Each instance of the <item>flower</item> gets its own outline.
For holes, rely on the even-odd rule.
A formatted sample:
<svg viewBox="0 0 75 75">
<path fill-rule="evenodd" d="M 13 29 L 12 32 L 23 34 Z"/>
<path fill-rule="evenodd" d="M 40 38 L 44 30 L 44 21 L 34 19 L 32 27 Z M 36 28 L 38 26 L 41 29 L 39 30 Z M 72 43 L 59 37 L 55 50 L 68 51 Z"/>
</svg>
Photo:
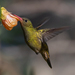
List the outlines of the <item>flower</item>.
<svg viewBox="0 0 75 75">
<path fill-rule="evenodd" d="M 8 30 L 12 30 L 13 27 L 17 25 L 18 22 L 21 18 L 19 16 L 12 14 L 9 12 L 3 7 L 1 7 L 1 20 L 4 27 Z"/>
</svg>

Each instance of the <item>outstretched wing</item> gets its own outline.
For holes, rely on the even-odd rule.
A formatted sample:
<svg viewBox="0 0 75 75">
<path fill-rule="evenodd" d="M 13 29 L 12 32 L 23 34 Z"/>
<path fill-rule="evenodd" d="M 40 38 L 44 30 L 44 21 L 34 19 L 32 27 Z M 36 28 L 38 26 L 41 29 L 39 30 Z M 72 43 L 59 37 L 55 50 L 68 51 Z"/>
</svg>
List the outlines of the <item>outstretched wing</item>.
<svg viewBox="0 0 75 75">
<path fill-rule="evenodd" d="M 42 37 L 43 37 L 45 41 L 47 41 L 54 37 L 60 33 L 61 33 L 66 30 L 72 27 L 70 26 L 64 26 L 66 27 L 56 28 L 48 29 L 44 29 L 38 30 L 42 33 Z"/>
<path fill-rule="evenodd" d="M 37 30 L 47 22 L 49 21 L 49 18 L 45 18 L 38 26 L 39 27 L 36 27 Z"/>
</svg>

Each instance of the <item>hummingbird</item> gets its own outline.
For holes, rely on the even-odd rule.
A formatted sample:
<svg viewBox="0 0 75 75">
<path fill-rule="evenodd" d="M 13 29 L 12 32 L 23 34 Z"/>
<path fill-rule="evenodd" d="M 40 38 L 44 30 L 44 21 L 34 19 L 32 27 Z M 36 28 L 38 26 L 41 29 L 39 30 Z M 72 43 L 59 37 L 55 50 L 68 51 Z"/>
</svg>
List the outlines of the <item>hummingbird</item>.
<svg viewBox="0 0 75 75">
<path fill-rule="evenodd" d="M 49 50 L 47 43 L 47 41 L 51 39 L 60 33 L 68 29 L 69 28 L 71 28 L 69 26 L 65 26 L 58 28 L 53 28 L 39 29 L 39 28 L 45 24 L 48 20 L 49 19 L 46 19 L 41 23 L 37 26 L 39 27 L 34 28 L 32 22 L 27 18 L 22 18 L 20 21 L 21 25 L 24 35 L 25 40 L 28 46 L 37 54 L 39 54 L 40 53 L 51 69 L 52 67 L 50 59 Z"/>
</svg>

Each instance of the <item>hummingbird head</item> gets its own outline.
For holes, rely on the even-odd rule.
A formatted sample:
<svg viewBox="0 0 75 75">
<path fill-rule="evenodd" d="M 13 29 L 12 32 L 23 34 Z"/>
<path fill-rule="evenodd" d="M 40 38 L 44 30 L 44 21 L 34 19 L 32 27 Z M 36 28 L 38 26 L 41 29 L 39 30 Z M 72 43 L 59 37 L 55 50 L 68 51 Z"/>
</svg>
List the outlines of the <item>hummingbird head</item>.
<svg viewBox="0 0 75 75">
<path fill-rule="evenodd" d="M 22 26 L 25 27 L 33 27 L 32 24 L 30 20 L 26 18 L 22 18 L 21 22 L 20 20 Z"/>
</svg>

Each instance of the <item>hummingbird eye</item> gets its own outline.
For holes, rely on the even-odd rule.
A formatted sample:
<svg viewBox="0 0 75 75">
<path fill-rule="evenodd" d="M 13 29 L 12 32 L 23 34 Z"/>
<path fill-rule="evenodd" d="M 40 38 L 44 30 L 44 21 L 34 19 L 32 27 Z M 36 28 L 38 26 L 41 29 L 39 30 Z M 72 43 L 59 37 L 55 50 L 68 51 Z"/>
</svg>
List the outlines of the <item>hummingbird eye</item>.
<svg viewBox="0 0 75 75">
<path fill-rule="evenodd" d="M 24 21 L 27 22 L 27 20 Z"/>
</svg>

